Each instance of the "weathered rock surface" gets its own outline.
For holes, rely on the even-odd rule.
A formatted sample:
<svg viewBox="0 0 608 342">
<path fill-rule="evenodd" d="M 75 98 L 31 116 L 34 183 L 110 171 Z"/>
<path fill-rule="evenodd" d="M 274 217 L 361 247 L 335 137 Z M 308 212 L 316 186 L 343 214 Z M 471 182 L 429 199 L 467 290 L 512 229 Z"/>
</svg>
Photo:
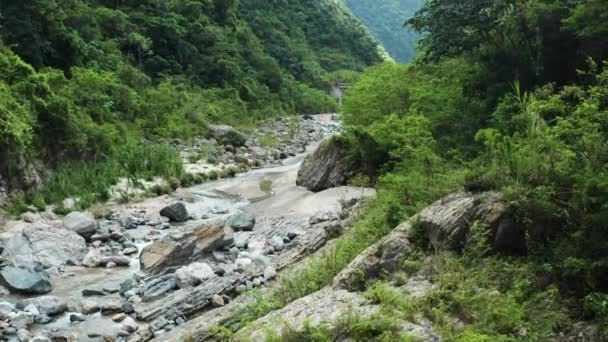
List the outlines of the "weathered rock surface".
<svg viewBox="0 0 608 342">
<path fill-rule="evenodd" d="M 456 250 L 462 249 L 466 241 L 472 225 L 476 222 L 488 227 L 491 232 L 490 241 L 494 251 L 510 254 L 520 254 L 525 253 L 526 249 L 525 231 L 515 224 L 508 204 L 503 199 L 501 194 L 494 192 L 489 192 L 477 194 L 465 192 L 459 192 L 448 196 L 432 204 L 420 213 L 418 224 L 428 235 L 431 242 L 440 247 L 446 247 Z"/>
<path fill-rule="evenodd" d="M 177 270 L 175 274 L 176 278 L 176 285 L 180 288 L 184 288 L 192 286 L 196 286 L 205 280 L 209 279 L 215 276 L 213 269 L 205 263 L 196 262 L 186 266 L 182 267 Z"/>
<path fill-rule="evenodd" d="M 238 147 L 244 145 L 247 140 L 247 136 L 244 134 L 238 131 L 231 126 L 227 125 L 209 125 L 207 128 L 207 138 L 213 138 L 225 145 L 230 145 Z"/>
<path fill-rule="evenodd" d="M 84 238 L 88 239 L 96 233 L 96 223 L 94 219 L 92 214 L 88 212 L 73 212 L 64 217 L 63 224 L 65 228 L 78 234 Z"/>
<path fill-rule="evenodd" d="M 184 228 L 144 248 L 142 252 L 140 261 L 142 270 L 146 272 L 157 273 L 169 267 L 174 267 L 188 264 L 189 260 L 205 252 L 209 252 L 222 245 L 224 236 L 224 227 L 221 225 L 215 225 L 204 225 L 194 228 Z"/>
<path fill-rule="evenodd" d="M 344 290 L 334 290 L 330 288 L 324 288 L 324 289 L 305 297 L 299 299 L 289 304 L 283 308 L 272 312 L 257 320 L 253 324 L 242 329 L 235 335 L 235 340 L 264 341 L 269 331 L 279 335 L 285 330 L 290 329 L 293 331 L 301 331 L 306 323 L 315 328 L 322 323 L 331 323 L 342 317 L 354 312 L 364 317 L 368 317 L 379 311 L 379 306 L 373 305 L 361 295 L 356 293 L 351 293 Z"/>
<path fill-rule="evenodd" d="M 236 210 L 238 211 L 230 216 L 226 222 L 226 224 L 232 228 L 236 231 L 252 231 L 256 223 L 255 219 L 255 215 L 245 211 L 241 210 Z"/>
<path fill-rule="evenodd" d="M 316 150 L 303 161 L 298 172 L 296 183 L 298 186 L 302 186 L 312 191 L 317 192 L 330 188 L 345 185 L 347 181 L 352 175 L 353 169 L 345 159 L 343 148 L 339 142 L 335 139 L 331 138 L 322 142 Z"/>
<path fill-rule="evenodd" d="M 346 289 L 350 291 L 361 291 L 365 289 L 365 285 L 368 280 L 376 278 L 385 273 L 389 274 L 396 271 L 402 267 L 404 261 L 410 254 L 412 247 L 409 238 L 411 226 L 411 220 L 402 224 L 396 228 L 389 234 L 374 244 L 369 247 L 355 258 L 349 265 L 334 278 L 333 286 L 337 289 Z"/>
<path fill-rule="evenodd" d="M 170 221 L 175 222 L 184 222 L 188 220 L 190 216 L 183 202 L 178 202 L 168 206 L 164 208 L 160 211 L 160 215 L 169 218 Z"/>
<path fill-rule="evenodd" d="M 21 307 L 25 307 L 33 304 L 37 309 L 40 314 L 50 316 L 58 315 L 65 312 L 67 309 L 67 304 L 66 300 L 55 296 L 43 296 L 24 300 L 18 304 Z"/>
<path fill-rule="evenodd" d="M 49 293 L 52 289 L 52 287 L 47 273 L 41 270 L 39 271 L 29 270 L 10 266 L 3 268 L 0 272 L 0 283 L 8 288 L 11 292 L 29 294 L 44 294 Z"/>
<path fill-rule="evenodd" d="M 14 235 L 6 244 L 2 256 L 11 264 L 28 268 L 33 268 L 34 264 L 38 263 L 45 267 L 57 267 L 69 262 L 74 264 L 79 263 L 87 252 L 86 244 L 84 239 L 76 233 L 72 231 L 41 223 L 36 223 L 29 226 Z"/>
</svg>

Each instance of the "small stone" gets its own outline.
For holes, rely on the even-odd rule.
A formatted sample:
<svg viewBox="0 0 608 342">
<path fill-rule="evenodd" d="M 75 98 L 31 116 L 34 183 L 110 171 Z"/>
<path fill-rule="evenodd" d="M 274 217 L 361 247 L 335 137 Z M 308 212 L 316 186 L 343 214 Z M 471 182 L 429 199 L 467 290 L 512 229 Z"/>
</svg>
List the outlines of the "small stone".
<svg viewBox="0 0 608 342">
<path fill-rule="evenodd" d="M 257 287 L 261 286 L 262 282 L 260 278 L 256 278 L 253 280 L 253 284 L 256 288 Z"/>
<path fill-rule="evenodd" d="M 129 314 L 135 312 L 134 307 L 131 303 L 127 301 L 127 302 L 122 303 L 122 304 L 121 308 L 123 312 Z"/>
<path fill-rule="evenodd" d="M 109 302 L 111 303 L 106 303 L 101 306 L 101 311 L 102 315 L 108 315 L 116 313 L 121 312 L 122 308 L 122 307 L 121 303 L 115 302 Z"/>
<path fill-rule="evenodd" d="M 117 266 L 117 264 L 115 262 L 111 261 L 106 264 L 106 268 L 113 268 Z"/>
<path fill-rule="evenodd" d="M 127 316 L 125 313 L 119 313 L 113 316 L 112 317 L 112 321 L 116 322 L 120 322 L 124 320 Z"/>
<path fill-rule="evenodd" d="M 247 290 L 249 290 L 253 289 L 253 282 L 250 282 L 252 281 L 247 280 L 245 285 L 246 285 Z"/>
<path fill-rule="evenodd" d="M 273 236 L 270 241 L 271 246 L 273 247 L 275 251 L 279 251 L 283 250 L 284 246 L 283 238 L 282 238 L 278 236 Z"/>
<path fill-rule="evenodd" d="M 277 275 L 277 273 L 274 267 L 270 266 L 267 266 L 264 270 L 264 280 L 267 281 L 272 279 L 276 277 Z"/>
<path fill-rule="evenodd" d="M 71 313 L 69 317 L 71 322 L 81 322 L 86 320 L 86 316 L 84 314 L 76 313 Z"/>
<path fill-rule="evenodd" d="M 39 309 L 38 308 L 35 304 L 31 303 L 24 308 L 23 311 L 28 313 L 33 316 L 39 315 L 40 313 Z"/>
<path fill-rule="evenodd" d="M 16 311 L 16 310 L 15 306 L 10 303 L 6 302 L 0 302 L 0 319 L 4 319 L 8 318 L 10 314 Z"/>
<path fill-rule="evenodd" d="M 20 342 L 29 342 L 31 339 L 31 335 L 29 331 L 25 329 L 21 329 L 17 331 L 17 337 Z"/>
<path fill-rule="evenodd" d="M 89 251 L 82 261 L 82 265 L 86 267 L 91 267 L 89 268 L 98 267 L 101 263 L 101 255 L 99 251 L 100 250 L 94 249 L 90 251 Z"/>
<path fill-rule="evenodd" d="M 51 341 L 48 337 L 42 336 L 36 336 L 29 341 L 30 342 L 51 342 Z"/>
<path fill-rule="evenodd" d="M 288 232 L 287 237 L 290 241 L 292 241 L 299 236 L 297 235 L 299 234 L 297 234 L 293 232 Z"/>
<path fill-rule="evenodd" d="M 128 316 L 122 321 L 122 329 L 130 333 L 137 331 L 138 327 L 138 326 L 135 320 L 132 318 Z"/>
<path fill-rule="evenodd" d="M 134 247 L 128 247 L 123 250 L 123 254 L 125 255 L 129 255 L 136 254 L 138 251 L 138 249 Z"/>
<path fill-rule="evenodd" d="M 49 315 L 39 314 L 41 315 L 37 315 L 34 317 L 34 321 L 39 324 L 46 324 L 52 321 L 52 317 L 48 316 Z"/>
<path fill-rule="evenodd" d="M 82 294 L 84 297 L 99 296 L 105 296 L 106 294 L 107 293 L 102 290 L 98 289 L 84 289 L 82 290 Z"/>
<path fill-rule="evenodd" d="M 96 312 L 99 311 L 99 305 L 95 302 L 88 300 L 83 300 L 81 303 L 81 309 L 80 311 L 84 314 L 91 314 Z"/>
<path fill-rule="evenodd" d="M 222 297 L 216 294 L 211 297 L 210 301 L 213 307 L 220 307 L 225 305 L 224 301 Z"/>
<path fill-rule="evenodd" d="M 241 284 L 236 287 L 236 292 L 239 294 L 241 294 L 245 292 L 246 290 L 247 292 L 247 288 L 246 286 Z"/>
<path fill-rule="evenodd" d="M 15 315 L 11 318 L 11 326 L 17 330 L 22 329 L 26 329 L 35 322 L 34 321 L 32 317 L 32 316 L 24 312 L 20 312 Z"/>
<path fill-rule="evenodd" d="M 242 272 L 243 271 L 247 269 L 252 263 L 252 260 L 248 258 L 239 258 L 241 259 L 237 259 L 235 263 L 237 270 Z"/>
</svg>

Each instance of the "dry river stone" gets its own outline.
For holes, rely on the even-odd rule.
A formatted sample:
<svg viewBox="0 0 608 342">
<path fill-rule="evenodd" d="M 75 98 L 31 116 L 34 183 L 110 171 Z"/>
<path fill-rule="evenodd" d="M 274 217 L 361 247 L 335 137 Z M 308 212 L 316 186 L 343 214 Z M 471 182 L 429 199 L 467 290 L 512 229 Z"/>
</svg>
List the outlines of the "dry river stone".
<svg viewBox="0 0 608 342">
<path fill-rule="evenodd" d="M 169 218 L 170 221 L 175 222 L 184 222 L 188 220 L 190 216 L 183 202 L 178 202 L 164 208 L 160 211 L 160 215 Z"/>
<path fill-rule="evenodd" d="M 34 271 L 10 266 L 0 270 L 0 282 L 12 292 L 16 293 L 33 294 L 45 294 L 51 292 L 52 288 L 47 272 L 41 271 Z"/>
</svg>

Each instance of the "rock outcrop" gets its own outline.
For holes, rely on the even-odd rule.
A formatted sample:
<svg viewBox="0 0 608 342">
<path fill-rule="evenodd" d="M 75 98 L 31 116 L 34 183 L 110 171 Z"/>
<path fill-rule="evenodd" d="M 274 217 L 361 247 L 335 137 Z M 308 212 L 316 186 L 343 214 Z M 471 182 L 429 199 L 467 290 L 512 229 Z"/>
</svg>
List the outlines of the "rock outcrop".
<svg viewBox="0 0 608 342">
<path fill-rule="evenodd" d="M 303 161 L 298 172 L 296 184 L 304 187 L 311 191 L 317 192 L 334 187 L 345 185 L 349 178 L 353 176 L 353 169 L 349 162 L 346 160 L 344 147 L 336 138 L 329 138 L 321 143 L 316 150 Z"/>
<path fill-rule="evenodd" d="M 365 289 L 366 282 L 383 274 L 389 274 L 396 271 L 402 267 L 403 262 L 410 255 L 412 248 L 409 236 L 412 225 L 412 219 L 402 224 L 396 228 L 389 234 L 374 244 L 369 247 L 355 258 L 349 265 L 334 278 L 333 286 L 337 289 L 346 289 L 350 291 L 361 291 Z"/>
<path fill-rule="evenodd" d="M 526 250 L 525 231 L 514 222 L 509 205 L 504 200 L 501 194 L 496 192 L 476 193 L 460 192 L 450 195 L 432 204 L 420 213 L 418 223 L 419 227 L 426 232 L 431 242 L 435 245 L 441 247 L 447 247 L 454 250 L 459 250 L 463 248 L 469 234 L 471 226 L 476 222 L 485 226 L 491 231 L 490 242 L 494 251 L 506 254 L 523 254 Z"/>
<path fill-rule="evenodd" d="M 140 261 L 141 267 L 143 271 L 151 273 L 158 273 L 170 267 L 175 267 L 184 265 L 189 263 L 189 261 L 206 252 L 210 252 L 223 244 L 225 233 L 225 229 L 223 225 L 211 224 L 213 225 L 204 225 L 194 228 L 183 228 L 173 233 L 161 240 L 153 243 L 143 249 Z"/>
</svg>

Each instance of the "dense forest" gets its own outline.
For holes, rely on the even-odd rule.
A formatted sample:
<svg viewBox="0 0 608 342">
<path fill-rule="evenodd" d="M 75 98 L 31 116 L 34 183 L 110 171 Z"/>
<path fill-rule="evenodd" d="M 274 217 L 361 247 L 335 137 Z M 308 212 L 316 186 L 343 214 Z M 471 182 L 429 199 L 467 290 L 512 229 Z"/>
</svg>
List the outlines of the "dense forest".
<svg viewBox="0 0 608 342">
<path fill-rule="evenodd" d="M 343 7 L 331 1 L 232 1 L 218 0 L 145 1 L 108 1 L 56 0 L 10 1 L 0 3 L 0 155 L 2 175 L 10 180 L 26 160 L 36 159 L 55 166 L 69 160 L 106 160 L 118 154 L 119 146 L 142 137 L 153 140 L 163 137 L 187 138 L 204 133 L 206 124 L 222 122 L 246 127 L 259 119 L 286 113 L 330 112 L 337 110 L 335 101 L 326 94 L 330 85 L 343 70 L 360 70 L 381 60 L 381 50 L 363 26 Z"/>
<path fill-rule="evenodd" d="M 352 11 L 370 30 L 380 41 L 394 60 L 404 63 L 412 61 L 417 54 L 416 47 L 417 40 L 419 39 L 419 34 L 404 25 L 405 21 L 413 17 L 416 12 L 424 5 L 425 0 L 346 0 L 345 2 Z"/>
<path fill-rule="evenodd" d="M 62 204 L 67 186 L 100 178 L 182 177 L 184 167 L 175 150 L 162 144 L 141 144 L 168 138 L 189 138 L 204 135 L 209 124 L 227 123 L 244 130 L 269 117 L 339 111 L 340 131 L 318 147 L 338 146 L 339 151 L 317 163 L 346 170 L 351 191 L 376 190 L 369 201 L 342 201 L 355 214 L 330 218 L 307 217 L 291 237 L 266 234 L 275 241 L 268 255 L 261 255 L 264 266 L 303 241 L 300 231 L 324 224 L 323 238 L 336 240 L 301 253 L 294 269 L 271 270 L 273 282 L 258 292 L 249 279 L 227 293 L 236 296 L 251 294 L 231 316 L 202 332 L 204 339 L 236 340 L 269 314 L 320 291 L 357 296 L 377 309 L 370 316 L 358 316 L 355 310 L 333 322 L 303 322 L 301 331 L 287 325 L 282 335 L 268 335 L 266 341 L 420 341 L 405 323 L 416 322 L 443 341 L 469 342 L 520 341 L 608 341 L 608 40 L 608 0 L 437 0 L 429 1 L 197 0 L 149 1 L 117 0 L 2 0 L 0 8 L 0 174 L 6 179 L 22 168 L 23 160 L 38 160 L 58 171 L 43 192 L 27 192 L 10 204 L 8 210 L 20 214 L 34 206 L 43 211 L 45 203 Z M 495 249 L 491 241 L 497 233 L 477 220 L 461 223 L 468 228 L 462 244 L 453 249 L 431 240 L 419 220 L 422 209 L 456 192 L 502 198 L 513 227 L 520 230 L 521 239 L 505 250 Z M 393 271 L 374 269 L 373 281 L 367 282 L 363 270 L 353 270 L 364 284 L 358 291 L 344 291 L 335 280 L 354 260 L 377 264 L 387 258 Z M 268 249 L 270 242 L 263 240 L 218 252 L 253 263 L 250 252 Z M 383 48 L 346 6 L 355 12 L 397 60 L 412 60 L 412 42 L 418 37 L 418 55 L 409 65 L 385 61 Z M 367 255 L 363 252 L 407 223 L 407 237 L 382 245 L 383 253 Z M 326 92 L 331 85 L 346 80 L 350 82 L 341 107 Z M 410 280 L 422 278 L 428 290 L 417 297 L 401 290 Z M 274 185 L 261 181 L 257 186 L 272 199 Z M 311 305 L 305 300 L 296 305 L 297 316 Z M 205 297 L 199 311 L 217 303 Z M 283 215 L 276 225 L 282 229 L 289 225 Z M 87 204 L 108 198 L 89 198 Z"/>
<path fill-rule="evenodd" d="M 379 194 L 358 237 L 382 229 L 388 231 L 432 202 L 451 192 L 463 189 L 475 192 L 493 190 L 503 192 L 516 214 L 517 224 L 525 228 L 527 248 L 515 258 L 496 255 L 489 250 L 483 227 L 470 240 L 462 255 L 438 254 L 433 267 L 439 289 L 421 301 L 400 302 L 380 287 L 370 290 L 373 297 L 386 302 L 389 318 L 396 311 L 406 315 L 423 311 L 448 341 L 536 341 L 559 340 L 557 332 L 576 331 L 580 321 L 593 321 L 599 325 L 588 340 L 608 340 L 608 252 L 605 241 L 608 236 L 608 31 L 608 2 L 601 0 L 576 1 L 466 1 L 436 0 L 427 3 L 407 24 L 422 34 L 420 60 L 412 65 L 384 64 L 370 68 L 349 91 L 343 107 L 343 121 L 349 128 L 345 139 L 352 144 L 352 158 L 372 164 L 362 169 L 363 178 L 375 184 Z M 411 259 L 403 269 L 425 267 L 425 256 L 435 254 L 419 239 L 420 257 Z M 463 329 L 448 317 L 458 317 L 466 323 Z M 343 255 L 350 255 L 346 246 Z"/>
</svg>

